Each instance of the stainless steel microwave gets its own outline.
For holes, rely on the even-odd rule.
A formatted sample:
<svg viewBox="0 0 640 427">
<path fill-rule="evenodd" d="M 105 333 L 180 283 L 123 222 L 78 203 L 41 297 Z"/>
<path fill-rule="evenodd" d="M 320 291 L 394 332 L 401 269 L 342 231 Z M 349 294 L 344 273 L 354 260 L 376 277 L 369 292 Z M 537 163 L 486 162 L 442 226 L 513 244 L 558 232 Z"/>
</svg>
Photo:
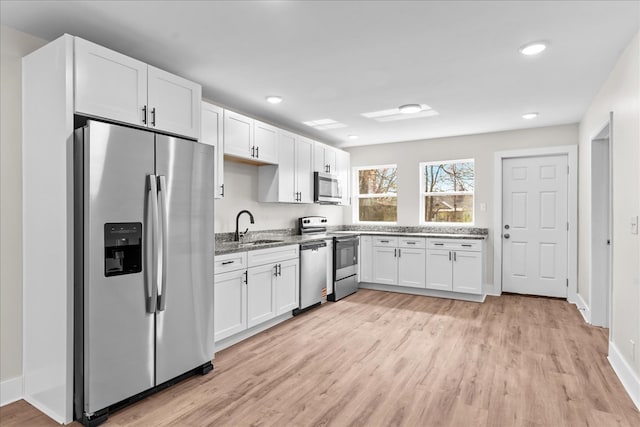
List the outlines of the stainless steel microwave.
<svg viewBox="0 0 640 427">
<path fill-rule="evenodd" d="M 314 202 L 322 204 L 339 204 L 342 199 L 342 191 L 340 179 L 336 175 L 320 172 L 314 172 Z"/>
</svg>

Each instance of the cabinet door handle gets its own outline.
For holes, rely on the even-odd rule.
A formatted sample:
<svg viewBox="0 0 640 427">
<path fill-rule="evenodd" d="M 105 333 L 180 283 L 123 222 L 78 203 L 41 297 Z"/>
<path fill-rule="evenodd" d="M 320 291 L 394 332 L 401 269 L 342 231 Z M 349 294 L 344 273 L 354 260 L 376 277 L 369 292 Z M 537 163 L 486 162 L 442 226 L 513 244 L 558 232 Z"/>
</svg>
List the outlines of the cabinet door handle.
<svg viewBox="0 0 640 427">
<path fill-rule="evenodd" d="M 224 184 L 222 184 L 220 185 L 221 189 L 221 197 L 224 197 L 225 193 L 224 195 Z"/>
<path fill-rule="evenodd" d="M 281 273 L 282 269 L 281 264 L 278 264 L 278 274 L 279 276 L 283 275 Z"/>
<path fill-rule="evenodd" d="M 299 199 L 297 200 L 301 202 L 302 200 L 302 192 L 297 193 L 299 194 Z"/>
<path fill-rule="evenodd" d="M 142 111 L 143 115 L 142 116 L 142 122 L 143 124 L 147 124 L 147 105 L 143 106 Z"/>
<path fill-rule="evenodd" d="M 397 249 L 394 248 L 394 257 L 398 256 L 397 255 Z"/>
<path fill-rule="evenodd" d="M 434 243 L 435 246 L 442 246 L 445 244 L 443 243 Z"/>
<path fill-rule="evenodd" d="M 453 260 L 452 259 L 451 251 L 449 251 L 448 258 L 449 256 L 449 261 Z"/>
<path fill-rule="evenodd" d="M 472 247 L 472 245 L 470 244 L 461 244 L 462 247 Z"/>
<path fill-rule="evenodd" d="M 275 273 L 274 271 L 274 276 L 276 276 L 277 278 L 278 274 L 278 264 L 275 264 L 274 267 Z"/>
<path fill-rule="evenodd" d="M 155 107 L 151 109 L 151 124 L 154 128 L 156 125 L 156 109 Z"/>
<path fill-rule="evenodd" d="M 389 243 L 389 240 L 380 240 L 381 243 Z"/>
<path fill-rule="evenodd" d="M 401 257 L 401 250 L 402 249 L 398 248 L 398 257 Z"/>
<path fill-rule="evenodd" d="M 248 284 L 248 270 L 244 270 L 246 271 L 243 273 L 245 278 L 244 279 L 244 284 Z"/>
<path fill-rule="evenodd" d="M 228 261 L 226 261 L 222 262 L 222 266 L 223 265 L 233 264 L 235 262 L 232 260 Z"/>
<path fill-rule="evenodd" d="M 259 158 L 259 147 L 260 146 L 256 147 L 256 158 Z"/>
<path fill-rule="evenodd" d="M 453 260 L 456 261 L 457 261 L 457 255 L 455 251 L 453 253 Z"/>
</svg>

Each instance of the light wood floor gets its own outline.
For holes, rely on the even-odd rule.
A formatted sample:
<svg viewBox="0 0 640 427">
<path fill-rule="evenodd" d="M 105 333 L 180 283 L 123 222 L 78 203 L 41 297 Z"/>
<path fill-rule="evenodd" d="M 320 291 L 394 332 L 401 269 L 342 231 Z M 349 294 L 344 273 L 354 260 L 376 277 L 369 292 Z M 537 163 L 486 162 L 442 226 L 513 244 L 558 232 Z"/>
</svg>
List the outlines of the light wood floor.
<svg viewBox="0 0 640 427">
<path fill-rule="evenodd" d="M 360 290 L 357 294 L 302 315 L 217 354 L 214 372 L 202 377 L 195 377 L 111 415 L 107 425 L 178 426 L 388 426 L 640 426 L 640 416 L 607 362 L 607 331 L 586 325 L 573 305 L 561 300 L 509 295 L 490 297 L 482 304 L 365 290 Z M 1 408 L 1 426 L 28 425 L 57 425 L 25 402 L 21 401 Z"/>
</svg>

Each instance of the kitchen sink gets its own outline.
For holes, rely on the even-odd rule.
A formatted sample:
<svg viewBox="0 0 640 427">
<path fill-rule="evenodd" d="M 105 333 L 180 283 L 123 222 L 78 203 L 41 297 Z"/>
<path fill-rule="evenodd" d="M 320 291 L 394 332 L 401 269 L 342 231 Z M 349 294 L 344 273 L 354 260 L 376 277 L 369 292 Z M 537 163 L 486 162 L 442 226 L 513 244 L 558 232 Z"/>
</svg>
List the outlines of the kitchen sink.
<svg viewBox="0 0 640 427">
<path fill-rule="evenodd" d="M 251 246 L 264 244 L 275 243 L 279 243 L 284 241 L 282 240 L 262 239 L 258 240 L 257 240 L 240 244 L 240 246 Z"/>
</svg>

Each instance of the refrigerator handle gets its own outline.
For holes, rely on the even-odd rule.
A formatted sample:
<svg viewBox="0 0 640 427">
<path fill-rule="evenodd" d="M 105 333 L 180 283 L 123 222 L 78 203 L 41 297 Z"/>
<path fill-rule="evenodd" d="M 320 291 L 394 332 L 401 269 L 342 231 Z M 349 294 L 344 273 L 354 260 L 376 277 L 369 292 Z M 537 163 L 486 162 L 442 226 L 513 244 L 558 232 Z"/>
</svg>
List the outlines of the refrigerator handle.
<svg viewBox="0 0 640 427">
<path fill-rule="evenodd" d="M 158 177 L 158 196 L 159 194 L 158 203 L 160 208 L 162 225 L 160 239 L 159 239 L 161 246 L 162 257 L 161 264 L 162 262 L 161 277 L 161 287 L 158 293 L 158 311 L 164 311 L 166 308 L 166 293 L 167 271 L 167 249 L 168 227 L 166 196 L 167 191 L 166 182 L 166 178 L 163 174 Z"/>
<path fill-rule="evenodd" d="M 158 259 L 157 254 L 158 216 L 157 189 L 157 181 L 155 175 L 147 175 L 147 187 L 148 195 L 147 202 L 150 208 L 151 216 L 151 233 L 147 232 L 145 237 L 146 243 L 145 255 L 146 271 L 145 277 L 146 309 L 148 313 L 156 313 L 157 289 L 156 285 L 157 281 L 158 267 L 157 263 Z M 151 262 L 149 267 L 148 258 L 150 246 L 151 248 Z"/>
</svg>

